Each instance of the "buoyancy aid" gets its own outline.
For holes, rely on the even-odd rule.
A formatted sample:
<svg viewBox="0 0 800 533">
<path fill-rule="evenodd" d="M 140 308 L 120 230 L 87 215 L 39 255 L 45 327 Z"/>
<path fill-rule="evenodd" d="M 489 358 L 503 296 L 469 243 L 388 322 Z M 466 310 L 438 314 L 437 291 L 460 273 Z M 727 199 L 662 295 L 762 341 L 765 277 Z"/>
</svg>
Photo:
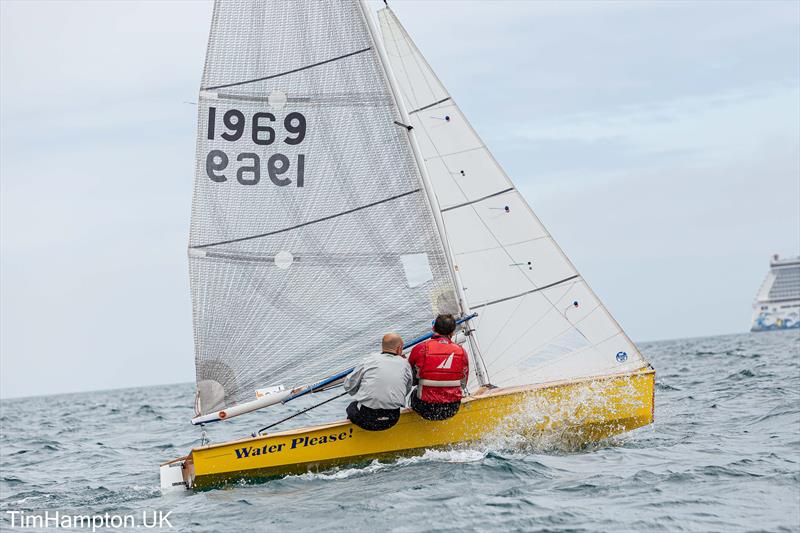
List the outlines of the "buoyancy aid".
<svg viewBox="0 0 800 533">
<path fill-rule="evenodd" d="M 414 347 L 408 359 L 418 379 L 418 385 L 416 393 L 421 400 L 432 403 L 447 403 L 460 401 L 462 397 L 462 381 L 465 382 L 468 372 L 468 360 L 466 352 L 462 347 L 443 336 L 436 336 Z"/>
</svg>

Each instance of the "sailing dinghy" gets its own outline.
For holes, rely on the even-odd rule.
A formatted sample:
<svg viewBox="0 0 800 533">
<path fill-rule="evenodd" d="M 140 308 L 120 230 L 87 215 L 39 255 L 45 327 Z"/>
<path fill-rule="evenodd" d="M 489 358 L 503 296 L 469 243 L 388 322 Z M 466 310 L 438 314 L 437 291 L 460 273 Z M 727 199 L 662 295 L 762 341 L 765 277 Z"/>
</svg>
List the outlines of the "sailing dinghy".
<svg viewBox="0 0 800 533">
<path fill-rule="evenodd" d="M 375 349 L 384 331 L 397 331 L 413 345 L 439 312 L 460 316 L 460 338 L 471 358 L 469 389 L 456 417 L 432 423 L 407 410 L 393 428 L 379 432 L 364 431 L 345 420 L 285 431 L 259 432 L 238 441 L 196 446 L 186 456 L 161 464 L 161 488 L 204 488 L 242 480 L 251 481 L 514 434 L 528 439 L 551 434 L 583 444 L 649 424 L 653 419 L 654 371 L 554 241 L 485 146 L 390 9 L 379 11 L 381 37 L 363 0 L 288 1 L 218 0 L 215 5 L 199 99 L 197 156 L 189 250 L 197 381 L 194 424 L 203 426 L 337 386 L 357 361 Z"/>
</svg>

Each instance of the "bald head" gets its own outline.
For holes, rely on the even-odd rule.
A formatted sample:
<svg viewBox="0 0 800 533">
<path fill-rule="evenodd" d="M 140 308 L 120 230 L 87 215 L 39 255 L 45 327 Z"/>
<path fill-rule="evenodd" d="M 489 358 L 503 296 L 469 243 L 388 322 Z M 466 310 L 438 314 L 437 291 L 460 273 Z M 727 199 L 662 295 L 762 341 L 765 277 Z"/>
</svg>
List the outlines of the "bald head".
<svg viewBox="0 0 800 533">
<path fill-rule="evenodd" d="M 399 334 L 393 333 L 388 333 L 383 336 L 382 341 L 382 351 L 387 352 L 398 354 L 398 355 L 402 353 L 402 349 L 403 343 L 402 339 Z"/>
</svg>

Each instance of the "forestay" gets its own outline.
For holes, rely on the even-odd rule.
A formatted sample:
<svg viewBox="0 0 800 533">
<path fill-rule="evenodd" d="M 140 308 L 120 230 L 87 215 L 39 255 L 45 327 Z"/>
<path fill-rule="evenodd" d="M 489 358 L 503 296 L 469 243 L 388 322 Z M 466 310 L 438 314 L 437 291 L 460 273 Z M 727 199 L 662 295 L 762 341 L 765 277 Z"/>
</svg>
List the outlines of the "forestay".
<svg viewBox="0 0 800 533">
<path fill-rule="evenodd" d="M 255 399 L 257 389 L 274 385 L 299 386 L 347 367 L 377 347 L 381 334 L 390 329 L 407 336 L 423 332 L 436 312 L 458 312 L 451 273 L 409 143 L 407 130 L 395 124 L 400 116 L 357 1 L 252 1 L 216 2 L 199 100 L 197 159 L 189 253 L 196 352 L 197 414 L 203 414 Z"/>
<path fill-rule="evenodd" d="M 602 375 L 639 369 L 647 363 L 546 230 L 475 132 L 390 9 L 379 11 L 380 25 L 390 64 L 399 85 L 441 210 L 456 266 L 460 273 L 468 306 L 480 314 L 475 324 L 477 340 L 487 367 L 489 381 L 496 386 L 510 386 Z"/>
</svg>

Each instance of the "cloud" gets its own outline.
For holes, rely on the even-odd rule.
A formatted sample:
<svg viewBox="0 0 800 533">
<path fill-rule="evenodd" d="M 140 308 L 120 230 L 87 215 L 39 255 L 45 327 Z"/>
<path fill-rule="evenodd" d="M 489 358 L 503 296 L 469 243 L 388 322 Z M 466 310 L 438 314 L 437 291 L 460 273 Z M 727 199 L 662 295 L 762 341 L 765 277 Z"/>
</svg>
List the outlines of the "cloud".
<svg viewBox="0 0 800 533">
<path fill-rule="evenodd" d="M 797 254 L 799 203 L 800 4 L 787 2 L 436 2 L 390 2 L 454 97 L 548 227 L 633 338 L 646 339 L 746 330 L 750 304 L 773 251 Z M 191 316 L 185 255 L 194 167 L 196 107 L 183 102 L 196 100 L 211 15 L 211 2 L 0 2 L 0 220 L 2 263 L 0 393 L 3 397 L 192 380 Z"/>
</svg>

